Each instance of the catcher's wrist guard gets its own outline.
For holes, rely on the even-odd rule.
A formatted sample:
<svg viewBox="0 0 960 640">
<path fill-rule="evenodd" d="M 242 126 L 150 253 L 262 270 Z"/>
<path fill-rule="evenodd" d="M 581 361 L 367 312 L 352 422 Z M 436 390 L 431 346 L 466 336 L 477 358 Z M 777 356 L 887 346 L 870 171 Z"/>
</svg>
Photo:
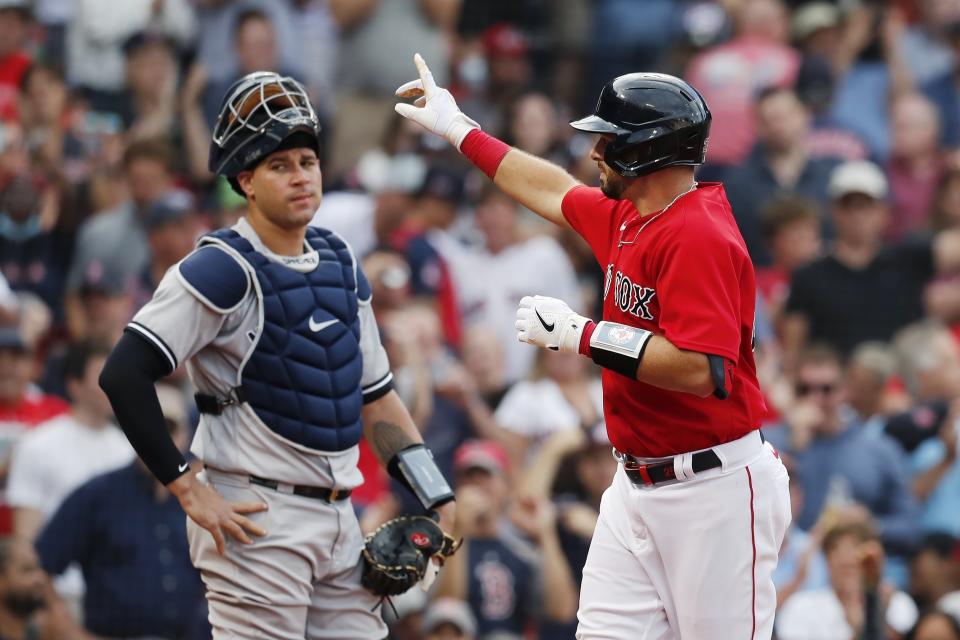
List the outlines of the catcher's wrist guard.
<svg viewBox="0 0 960 640">
<path fill-rule="evenodd" d="M 454 499 L 454 492 L 438 468 L 429 449 L 424 444 L 416 444 L 397 452 L 388 463 L 387 467 L 388 473 L 416 496 L 426 510 L 432 510 Z"/>
<path fill-rule="evenodd" d="M 436 521 L 427 516 L 401 516 L 385 523 L 367 536 L 362 553 L 363 561 L 361 584 L 373 593 L 380 596 L 394 596 L 404 593 L 423 579 L 433 558 L 437 557 L 441 562 L 455 553 L 461 543 L 442 530 Z"/>
</svg>

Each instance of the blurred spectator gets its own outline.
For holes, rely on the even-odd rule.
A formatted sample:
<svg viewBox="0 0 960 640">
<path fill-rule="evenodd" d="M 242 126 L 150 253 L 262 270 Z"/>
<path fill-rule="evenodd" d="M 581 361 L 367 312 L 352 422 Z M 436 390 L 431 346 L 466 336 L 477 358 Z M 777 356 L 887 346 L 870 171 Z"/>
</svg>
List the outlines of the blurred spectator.
<svg viewBox="0 0 960 640">
<path fill-rule="evenodd" d="M 424 640 L 474 640 L 476 636 L 476 621 L 468 606 L 465 602 L 451 598 L 438 598 L 429 605 L 424 614 L 422 624 L 422 631 Z"/>
<path fill-rule="evenodd" d="M 821 234 L 822 219 L 815 203 L 797 196 L 776 197 L 766 205 L 760 214 L 760 232 L 770 258 L 770 266 L 756 268 L 757 291 L 762 298 L 770 316 L 777 319 L 784 309 L 789 293 L 791 276 L 796 269 L 819 257 L 822 245 Z"/>
<path fill-rule="evenodd" d="M 237 62 L 237 69 L 234 73 L 221 79 L 209 79 L 203 95 L 203 109 L 207 125 L 212 129 L 218 115 L 221 102 L 232 84 L 245 75 L 256 71 L 273 70 L 285 75 L 294 75 L 287 69 L 279 68 L 278 40 L 275 25 L 266 11 L 254 8 L 249 8 L 235 15 L 231 28 L 235 58 Z"/>
<path fill-rule="evenodd" d="M 930 244 L 926 240 L 886 247 L 881 240 L 889 218 L 889 210 L 884 201 L 887 194 L 887 182 L 881 170 L 874 164 L 862 161 L 845 163 L 832 172 L 829 187 L 836 238 L 829 254 L 794 271 L 782 329 L 785 352 L 792 358 L 807 341 L 825 342 L 846 355 L 861 341 L 890 339 L 898 329 L 923 316 L 922 289 L 932 275 L 933 268 Z"/>
<path fill-rule="evenodd" d="M 480 325 L 495 328 L 506 359 L 506 380 L 512 382 L 528 376 L 536 353 L 516 340 L 516 332 L 512 324 L 502 319 L 512 317 L 521 297 L 536 294 L 556 297 L 567 300 L 579 300 L 579 289 L 571 263 L 557 242 L 547 235 L 528 235 L 521 223 L 519 206 L 492 185 L 487 185 L 476 206 L 475 223 L 485 242 L 482 249 L 465 248 L 451 241 L 438 243 L 438 247 L 451 268 L 455 295 L 465 327 Z"/>
<path fill-rule="evenodd" d="M 954 555 L 958 542 L 952 535 L 940 531 L 926 534 L 911 557 L 909 591 L 914 600 L 922 610 L 934 607 L 941 598 L 960 587 L 958 571 L 960 567 Z"/>
<path fill-rule="evenodd" d="M 863 428 L 871 432 L 881 433 L 885 427 L 893 401 L 890 397 L 889 387 L 891 379 L 898 373 L 897 357 L 886 343 L 875 341 L 861 343 L 852 353 L 848 360 L 845 375 L 847 402 L 863 423 Z"/>
<path fill-rule="evenodd" d="M 601 384 L 594 367 L 585 359 L 574 353 L 563 353 L 541 350 L 537 352 L 533 373 L 528 379 L 519 381 L 507 392 L 494 415 L 499 425 L 521 436 L 518 442 L 523 445 L 521 450 L 512 450 L 511 454 L 517 463 L 525 465 L 544 439 L 557 431 L 582 429 L 586 430 L 603 423 L 603 401 Z"/>
<path fill-rule="evenodd" d="M 806 148 L 806 141 L 810 128 L 810 113 L 791 88 L 773 87 L 762 91 L 757 98 L 755 107 L 757 142 L 749 158 L 725 174 L 724 183 L 737 222 L 755 264 L 759 266 L 768 266 L 771 259 L 763 240 L 761 215 L 763 210 L 775 196 L 793 194 L 804 197 L 819 206 L 827 202 L 827 188 L 831 172 L 837 164 L 836 160 L 824 158 L 810 158 Z"/>
<path fill-rule="evenodd" d="M 356 166 L 356 177 L 364 192 L 336 191 L 325 193 L 320 206 L 311 224 L 338 232 L 348 242 L 356 255 L 363 257 L 376 247 L 388 248 L 394 245 L 394 236 L 414 207 L 416 193 L 421 190 L 427 170 L 426 164 L 420 156 L 406 152 L 390 155 L 382 150 L 375 150 L 364 154 Z"/>
<path fill-rule="evenodd" d="M 892 144 L 890 161 L 887 167 L 890 183 L 892 214 L 886 233 L 887 237 L 894 240 L 902 239 L 911 233 L 931 226 L 929 217 L 937 186 L 946 170 L 940 140 L 938 116 L 932 104 L 920 94 L 910 93 L 896 98 L 891 105 L 891 122 Z"/>
<path fill-rule="evenodd" d="M 828 583 L 826 562 L 821 547 L 823 532 L 815 526 L 809 533 L 798 527 L 795 515 L 780 547 L 777 566 L 772 575 L 776 590 L 778 608 L 797 592 L 825 588 Z M 789 485 L 791 506 L 791 513 L 798 514 L 803 510 L 804 493 L 800 470 L 795 464 L 789 469 L 790 477 Z"/>
<path fill-rule="evenodd" d="M 314 107 L 317 111 L 324 127 L 332 116 L 336 91 L 335 80 L 339 50 L 339 29 L 329 0 L 290 0 L 289 7 L 298 57 L 294 65 L 286 65 L 284 54 L 289 43 L 279 42 L 280 60 L 285 67 L 289 66 L 293 72 L 297 74 L 307 89 Z M 278 25 L 277 32 L 282 33 Z M 301 68 L 297 69 L 297 62 Z"/>
<path fill-rule="evenodd" d="M 48 578 L 40 565 L 35 551 L 30 543 L 18 538 L 6 537 L 0 539 L 0 636 L 9 640 L 42 640 L 58 638 L 79 638 L 81 633 L 62 606 L 48 588 Z"/>
<path fill-rule="evenodd" d="M 134 296 L 133 309 L 138 309 L 149 300 L 164 274 L 193 250 L 196 242 L 202 231 L 202 225 L 195 211 L 193 200 L 186 192 L 174 191 L 162 197 L 147 207 L 143 221 L 147 234 L 150 262 L 137 279 Z"/>
<path fill-rule="evenodd" d="M 332 0 L 330 7 L 341 30 L 341 41 L 337 79 L 338 94 L 335 118 L 338 124 L 332 143 L 331 160 L 335 174 L 353 165 L 363 152 L 374 147 L 383 135 L 395 102 L 394 89 L 409 80 L 413 55 L 418 52 L 432 64 L 438 85 L 446 87 L 448 60 L 445 38 L 453 31 L 461 0 L 440 0 L 432 2 L 420 2 L 416 0 Z"/>
<path fill-rule="evenodd" d="M 929 217 L 929 226 L 934 232 L 952 228 L 960 227 L 960 168 L 948 168 L 942 175 L 937 185 L 930 208 Z"/>
<path fill-rule="evenodd" d="M 618 466 L 611 453 L 611 446 L 603 423 L 590 428 L 578 428 L 555 431 L 544 439 L 536 454 L 524 465 L 517 492 L 518 496 L 540 500 L 553 500 L 557 511 L 557 528 L 561 546 L 575 585 L 579 589 L 582 582 L 584 565 L 599 515 L 601 497 L 610 484 Z M 543 640 L 574 637 L 577 625 L 575 621 L 563 622 L 545 620 L 542 624 L 539 638 Z"/>
<path fill-rule="evenodd" d="M 30 0 L 1 0 L 0 5 L 0 120 L 7 121 L 16 119 L 18 113 L 17 101 L 23 75 L 31 63 L 31 57 L 27 51 L 28 38 L 33 19 Z"/>
<path fill-rule="evenodd" d="M 472 441 L 461 446 L 455 457 L 458 529 L 464 538 L 464 546 L 446 564 L 438 579 L 435 594 L 467 601 L 477 620 L 478 636 L 482 638 L 495 632 L 503 633 L 505 638 L 521 638 L 524 631 L 542 617 L 564 622 L 573 619 L 576 607 L 576 592 L 557 537 L 555 509 L 550 501 L 536 498 L 522 500 L 513 513 L 518 530 L 529 537 L 529 542 L 518 536 L 507 524 L 510 496 L 507 455 L 501 447 L 490 441 Z"/>
<path fill-rule="evenodd" d="M 791 39 L 799 50 L 803 52 L 805 60 L 812 57 L 824 59 L 830 59 L 835 53 L 839 45 L 841 34 L 840 28 L 842 19 L 841 10 L 837 5 L 827 1 L 808 1 L 797 7 L 792 14 L 790 22 L 790 31 Z"/>
<path fill-rule="evenodd" d="M 186 534 L 186 517 L 179 504 L 164 486 L 155 481 L 138 458 L 130 465 L 91 479 L 68 496 L 42 531 L 37 541 L 37 549 L 44 568 L 53 575 L 60 574 L 73 562 L 80 564 L 86 584 L 83 607 L 85 628 L 97 636 L 121 638 L 146 637 L 180 638 L 186 640 L 210 638 L 211 631 L 206 619 L 206 608 L 200 576 L 190 563 Z M 174 442 L 183 450 L 188 445 L 188 429 L 182 394 L 173 388 L 162 384 L 157 387 L 161 406 Z"/>
<path fill-rule="evenodd" d="M 133 451 L 123 435 L 112 422 L 114 412 L 96 381 L 111 347 L 85 342 L 71 345 L 65 360 L 66 387 L 71 401 L 70 413 L 59 416 L 41 424 L 23 437 L 14 449 L 7 487 L 7 499 L 14 510 L 14 533 L 27 540 L 33 540 L 42 526 L 69 493 L 95 475 L 126 465 L 134 459 Z"/>
<path fill-rule="evenodd" d="M 960 21 L 960 4 L 954 2 L 939 0 L 921 0 L 915 3 L 920 10 L 920 18 L 906 29 L 902 35 L 902 48 L 905 61 L 912 72 L 917 83 L 923 84 L 950 71 L 956 63 L 955 55 L 949 45 L 950 28 Z"/>
<path fill-rule="evenodd" d="M 126 0 L 120 4 L 109 0 L 78 0 L 73 17 L 68 23 L 67 40 L 67 75 L 70 86 L 86 88 L 94 110 L 120 113 L 121 105 L 120 95 L 124 87 L 124 67 L 123 44 L 134 34 L 149 29 L 173 38 L 182 46 L 188 46 L 195 32 L 195 16 L 188 0 Z"/>
<path fill-rule="evenodd" d="M 606 80 L 626 73 L 655 70 L 673 41 L 681 32 L 680 10 L 683 3 L 672 0 L 648 0 L 643 3 L 642 19 L 638 19 L 637 5 L 629 0 L 600 0 L 594 3 L 593 23 L 589 42 L 591 63 L 584 92 L 588 95 L 597 95 Z M 579 110 L 584 105 L 576 105 Z"/>
<path fill-rule="evenodd" d="M 899 375 L 914 403 L 909 412 L 891 417 L 886 426 L 886 432 L 897 441 L 906 452 L 913 452 L 926 439 L 935 437 L 941 428 L 947 427 L 946 422 L 952 401 L 960 397 L 960 350 L 953 336 L 945 327 L 935 320 L 925 320 L 908 326 L 896 334 L 893 344 L 899 363 Z"/>
<path fill-rule="evenodd" d="M 180 135 L 175 117 L 178 65 L 176 41 L 169 37 L 156 31 L 142 31 L 133 35 L 124 42 L 123 49 L 125 56 L 125 91 L 122 115 L 128 141 L 147 140 L 162 138 L 172 140 Z"/>
<path fill-rule="evenodd" d="M 494 131 L 510 128 L 511 122 L 504 119 L 509 107 L 516 102 L 521 92 L 531 85 L 533 73 L 528 37 L 515 26 L 505 22 L 489 25 L 480 35 L 475 52 L 461 62 L 459 69 L 463 84 L 464 102 L 470 109 L 475 107 L 481 126 Z"/>
<path fill-rule="evenodd" d="M 323 67 L 326 63 L 304 55 L 305 43 L 294 35 L 298 32 L 295 23 L 297 19 L 296 9 L 287 2 L 277 2 L 273 0 L 192 0 L 197 17 L 198 31 L 196 40 L 197 52 L 197 63 L 209 72 L 210 81 L 219 81 L 240 76 L 235 41 L 234 27 L 240 14 L 253 10 L 264 13 L 275 29 L 279 66 L 299 74 L 306 60 Z M 323 39 L 325 32 L 317 32 L 310 37 Z"/>
<path fill-rule="evenodd" d="M 70 166 L 64 166 L 65 161 L 75 165 L 82 153 L 81 142 L 69 129 L 68 91 L 60 70 L 46 63 L 35 63 L 25 71 L 21 80 L 19 119 L 27 147 L 34 162 L 44 170 L 62 174 L 69 178 L 75 177 L 78 171 Z"/>
<path fill-rule="evenodd" d="M 960 623 L 956 617 L 943 611 L 931 610 L 922 614 L 911 631 L 905 636 L 905 640 L 960 640 Z"/>
<path fill-rule="evenodd" d="M 799 99 L 808 109 L 812 117 L 811 130 L 807 133 L 806 148 L 811 158 L 832 158 L 846 161 L 867 159 L 868 151 L 862 140 L 852 132 L 837 125 L 834 121 L 830 112 L 835 90 L 834 72 L 829 58 L 816 55 L 806 55 L 799 68 L 795 88 Z"/>
<path fill-rule="evenodd" d="M 938 75 L 928 79 L 919 86 L 923 92 L 933 103 L 937 110 L 940 118 L 943 142 L 950 147 L 956 147 L 960 142 L 960 93 L 960 77 L 958 64 L 960 48 L 960 20 L 942 25 L 944 42 L 949 48 L 953 63 Z"/>
<path fill-rule="evenodd" d="M 400 254 L 391 250 L 377 250 L 367 255 L 362 262 L 363 270 L 370 282 L 372 294 L 371 301 L 372 306 L 379 323 L 384 323 L 389 313 L 395 311 L 399 311 L 409 303 L 410 295 L 410 267 Z"/>
<path fill-rule="evenodd" d="M 6 327 L 15 324 L 19 310 L 20 304 L 18 297 L 12 290 L 2 272 L 0 268 L 0 327 Z"/>
<path fill-rule="evenodd" d="M 110 349 L 108 345 L 80 343 L 71 346 L 66 355 L 64 367 L 68 394 L 72 402 L 70 413 L 51 419 L 25 435 L 15 447 L 7 487 L 7 501 L 13 509 L 13 530 L 15 535 L 32 542 L 42 526 L 72 491 L 95 475 L 126 465 L 133 460 L 134 452 L 120 430 L 112 422 L 113 414 L 109 402 L 97 383 L 99 375 Z M 57 592 L 73 605 L 79 604 L 83 594 L 83 580 L 74 568 L 57 581 Z"/>
<path fill-rule="evenodd" d="M 569 166 L 570 160 L 567 151 L 560 143 L 558 134 L 561 126 L 555 104 L 548 95 L 537 91 L 529 91 L 520 95 L 511 103 L 507 113 L 506 130 L 502 140 L 526 152 L 548 160 L 562 166 Z"/>
<path fill-rule="evenodd" d="M 46 395 L 32 384 L 33 353 L 30 347 L 24 340 L 18 329 L 11 327 L 0 327 L 0 483 L 5 486 L 12 448 L 25 433 L 37 425 L 68 411 L 70 406 L 58 397 Z M 0 534 L 8 533 L 13 529 L 5 497 L 0 505 Z"/>
<path fill-rule="evenodd" d="M 61 201 L 57 185 L 48 183 L 40 173 L 9 176 L 0 191 L 0 269 L 14 290 L 33 293 L 42 300 L 52 312 L 57 326 L 63 324 L 63 294 L 69 258 L 72 250 L 73 234 L 58 224 Z"/>
<path fill-rule="evenodd" d="M 755 139 L 753 101 L 757 92 L 768 87 L 786 87 L 794 84 L 800 61 L 798 53 L 786 44 L 788 33 L 788 13 L 781 0 L 746 0 L 735 5 L 733 18 L 735 31 L 734 39 L 707 50 L 692 61 L 684 77 L 699 90 L 709 105 L 714 118 L 707 160 L 712 165 L 728 166 L 740 163 L 747 157 Z"/>
<path fill-rule="evenodd" d="M 149 262 L 149 251 L 143 218 L 149 205 L 174 189 L 173 177 L 173 151 L 166 142 L 157 140 L 132 143 L 125 153 L 124 165 L 130 198 L 111 210 L 96 213 L 79 228 L 73 259 L 67 278 L 67 292 L 74 294 L 79 290 L 91 264 L 98 264 L 106 271 L 116 273 L 127 280 L 136 277 Z M 76 317 L 67 317 L 75 332 L 83 330 Z"/>
<path fill-rule="evenodd" d="M 797 525 L 808 532 L 826 509 L 859 512 L 865 508 L 878 519 L 882 538 L 889 551 L 904 554 L 910 549 L 918 531 L 917 507 L 909 488 L 905 455 L 895 442 L 883 435 L 869 432 L 851 409 L 845 406 L 844 378 L 840 360 L 836 353 L 825 347 L 813 347 L 801 354 L 796 368 L 794 404 L 784 413 L 785 430 L 771 430 L 768 434 L 778 450 L 800 470 L 804 498 L 801 512 L 794 514 Z"/>
<path fill-rule="evenodd" d="M 853 133 L 866 144 L 871 157 L 884 161 L 890 154 L 890 129 L 888 106 L 892 97 L 911 91 L 913 87 L 913 77 L 903 57 L 902 46 L 905 24 L 901 9 L 894 4 L 885 2 L 861 2 L 851 6 L 846 12 L 841 43 L 831 61 L 836 84 L 829 117 L 836 125 Z"/>
<path fill-rule="evenodd" d="M 476 386 L 476 392 L 490 410 L 495 410 L 511 387 L 506 383 L 503 350 L 498 347 L 497 332 L 489 327 L 479 325 L 467 329 L 464 333 L 461 349 L 462 362 Z"/>
<path fill-rule="evenodd" d="M 787 601 L 777 615 L 776 632 L 780 640 L 848 640 L 852 638 L 879 640 L 889 637 L 887 628 L 900 635 L 911 629 L 918 617 L 917 607 L 907 595 L 880 581 L 884 560 L 882 547 L 869 522 L 856 521 L 835 526 L 825 534 L 823 543 L 830 579 L 830 588 L 797 593 Z"/>
</svg>

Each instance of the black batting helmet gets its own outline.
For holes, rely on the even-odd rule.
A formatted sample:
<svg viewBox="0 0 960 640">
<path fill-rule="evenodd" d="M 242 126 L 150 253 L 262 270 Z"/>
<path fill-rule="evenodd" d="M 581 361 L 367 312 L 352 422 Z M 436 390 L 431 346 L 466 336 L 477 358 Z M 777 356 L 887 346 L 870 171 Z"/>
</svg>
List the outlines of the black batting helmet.
<svg viewBox="0 0 960 640">
<path fill-rule="evenodd" d="M 319 152 L 319 122 L 304 87 L 294 79 L 271 72 L 262 71 L 248 74 L 233 84 L 223 99 L 212 137 L 208 165 L 211 172 L 231 179 L 231 184 L 239 191 L 234 179 L 240 172 L 251 168 L 267 156 L 277 150 L 292 136 L 302 134 L 306 143 Z"/>
<path fill-rule="evenodd" d="M 691 85 L 676 77 L 657 73 L 633 73 L 620 76 L 606 84 L 600 94 L 594 114 L 571 123 L 574 128 L 588 132 L 615 135 L 614 140 L 607 144 L 603 160 L 622 177 L 635 177 L 645 175 L 666 167 L 678 165 L 698 165 L 704 162 L 711 119 L 711 115 L 703 98 Z"/>
</svg>

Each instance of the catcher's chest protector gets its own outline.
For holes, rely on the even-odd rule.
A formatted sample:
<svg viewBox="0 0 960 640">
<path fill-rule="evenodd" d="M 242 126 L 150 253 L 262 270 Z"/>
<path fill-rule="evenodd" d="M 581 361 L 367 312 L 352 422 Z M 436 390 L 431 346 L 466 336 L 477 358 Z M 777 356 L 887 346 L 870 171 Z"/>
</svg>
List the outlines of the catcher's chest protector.
<svg viewBox="0 0 960 640">
<path fill-rule="evenodd" d="M 339 451 L 357 445 L 362 433 L 360 414 L 362 403 L 360 384 L 362 369 L 358 299 L 369 299 L 369 284 L 358 273 L 354 258 L 345 243 L 329 231 L 308 227 L 307 242 L 317 253 L 320 262 L 313 270 L 303 273 L 271 260 L 254 249 L 246 239 L 230 229 L 213 232 L 203 239 L 202 244 L 224 244 L 241 255 L 255 275 L 254 288 L 259 301 L 261 318 L 256 335 L 250 335 L 251 345 L 238 376 L 246 401 L 265 425 L 286 439 L 311 448 L 327 451 Z"/>
</svg>

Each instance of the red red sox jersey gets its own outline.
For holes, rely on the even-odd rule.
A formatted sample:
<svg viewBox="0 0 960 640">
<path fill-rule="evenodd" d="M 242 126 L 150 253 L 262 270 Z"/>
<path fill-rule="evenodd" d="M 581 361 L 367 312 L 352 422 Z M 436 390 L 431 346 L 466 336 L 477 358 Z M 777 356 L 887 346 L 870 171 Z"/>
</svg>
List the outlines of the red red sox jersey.
<svg viewBox="0 0 960 640">
<path fill-rule="evenodd" d="M 563 197 L 562 212 L 573 228 L 589 243 L 598 262 L 606 269 L 602 319 L 645 329 L 665 338 L 680 349 L 720 356 L 725 360 L 726 386 L 730 393 L 726 399 L 667 390 L 603 369 L 604 415 L 611 443 L 620 451 L 641 457 L 658 457 L 702 449 L 734 440 L 759 427 L 765 408 L 757 379 L 752 346 L 755 304 L 755 277 L 753 267 L 721 183 L 703 183 L 659 214 L 641 217 L 631 201 L 607 199 L 598 188 L 576 186 Z"/>
</svg>

